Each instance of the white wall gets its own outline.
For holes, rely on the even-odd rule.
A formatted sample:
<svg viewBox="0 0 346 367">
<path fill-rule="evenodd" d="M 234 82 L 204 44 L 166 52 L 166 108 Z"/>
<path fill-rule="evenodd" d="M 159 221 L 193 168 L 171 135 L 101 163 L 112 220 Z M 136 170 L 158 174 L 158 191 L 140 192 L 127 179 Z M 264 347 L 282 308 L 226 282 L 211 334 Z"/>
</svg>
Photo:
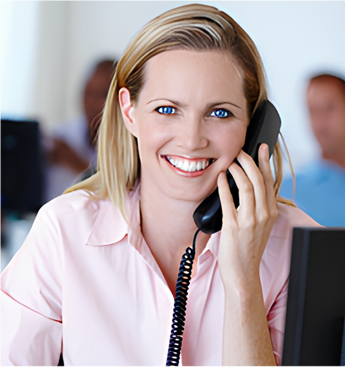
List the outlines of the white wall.
<svg viewBox="0 0 346 367">
<path fill-rule="evenodd" d="M 67 60 L 68 56 L 67 42 L 68 36 L 68 27 L 66 27 L 66 20 L 68 13 L 68 2 L 62 1 L 40 1 L 39 24 L 38 41 L 39 47 L 36 53 L 37 57 L 36 69 L 37 81 L 36 87 L 34 93 L 34 108 L 38 115 L 38 117 L 43 123 L 51 125 L 60 123 L 66 116 L 66 110 L 65 106 L 66 102 L 65 96 L 66 80 L 65 75 L 68 68 Z"/>
<path fill-rule="evenodd" d="M 38 30 L 38 20 L 39 7 L 37 3 L 1 2 L 1 17 L 0 19 L 1 29 L 1 100 L 2 110 L 10 113 L 14 113 L 18 115 L 25 115 L 33 113 L 33 94 L 30 92 L 36 76 L 33 71 L 37 62 L 37 58 L 38 42 L 37 38 Z"/>
<path fill-rule="evenodd" d="M 66 30 L 67 2 L 59 1 L 48 2 L 44 1 L 1 1 L 1 111 L 3 116 L 35 118 L 41 121 L 44 129 L 48 129 L 52 126 L 62 121 L 66 116 L 65 98 L 66 78 L 65 79 L 67 57 L 66 42 L 68 36 Z"/>
<path fill-rule="evenodd" d="M 1 44 L 7 44 L 9 52 L 1 53 L 2 73 L 2 110 L 8 114 L 18 113 L 38 116 L 47 130 L 67 119 L 77 116 L 80 112 L 79 94 L 86 70 L 91 62 L 100 56 L 110 56 L 119 57 L 133 35 L 151 19 L 166 10 L 191 2 L 185 1 L 76 1 L 60 2 L 42 1 L 36 2 L 16 2 L 13 10 L 15 15 L 7 25 L 11 32 L 7 33 L 2 32 L 2 38 L 9 41 Z M 268 77 L 270 97 L 280 112 L 283 122 L 282 129 L 296 169 L 309 161 L 319 150 L 310 132 L 304 97 L 306 78 L 312 73 L 322 70 L 338 72 L 344 76 L 345 58 L 345 2 L 338 1 L 203 1 L 227 12 L 246 30 L 256 43 L 263 58 Z M 25 21 L 19 21 L 18 10 L 32 9 L 26 12 Z M 22 54 L 19 66 L 18 51 Z"/>
</svg>

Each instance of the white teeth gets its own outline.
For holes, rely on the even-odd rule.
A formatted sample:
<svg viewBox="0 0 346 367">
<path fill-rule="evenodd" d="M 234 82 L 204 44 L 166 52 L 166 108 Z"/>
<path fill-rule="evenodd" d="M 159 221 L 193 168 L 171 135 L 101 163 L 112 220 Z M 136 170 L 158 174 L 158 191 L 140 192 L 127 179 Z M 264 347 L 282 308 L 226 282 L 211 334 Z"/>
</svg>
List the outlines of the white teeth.
<svg viewBox="0 0 346 367">
<path fill-rule="evenodd" d="M 206 168 L 209 164 L 209 160 L 203 159 L 205 160 L 196 161 L 180 160 L 176 159 L 166 156 L 167 160 L 174 166 L 185 172 L 193 172 L 202 170 Z"/>
<path fill-rule="evenodd" d="M 196 162 L 191 162 L 190 166 L 189 167 L 189 172 L 193 172 L 196 171 Z"/>
<path fill-rule="evenodd" d="M 182 161 L 176 161 L 177 165 L 176 165 L 179 169 L 184 170 L 184 162 Z"/>
<path fill-rule="evenodd" d="M 188 161 L 184 161 L 182 169 L 184 171 L 189 171 L 189 162 Z"/>
</svg>

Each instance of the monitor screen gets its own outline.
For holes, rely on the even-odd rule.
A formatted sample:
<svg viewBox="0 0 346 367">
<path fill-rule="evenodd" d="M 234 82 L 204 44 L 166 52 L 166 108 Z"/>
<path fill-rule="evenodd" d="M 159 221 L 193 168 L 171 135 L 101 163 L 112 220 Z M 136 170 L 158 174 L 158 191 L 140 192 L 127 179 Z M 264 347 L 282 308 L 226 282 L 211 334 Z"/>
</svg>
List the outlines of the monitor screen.
<svg viewBox="0 0 346 367">
<path fill-rule="evenodd" d="M 7 211 L 15 211 L 20 213 L 31 212 L 37 212 L 42 204 L 43 178 L 41 143 L 39 125 L 38 121 L 29 121 L 19 120 L 1 119 L 1 209 Z"/>
<path fill-rule="evenodd" d="M 292 249 L 287 305 L 286 321 L 283 350 L 282 365 L 298 366 L 319 365 L 340 365 L 342 361 L 345 307 L 345 228 L 293 228 Z"/>
</svg>

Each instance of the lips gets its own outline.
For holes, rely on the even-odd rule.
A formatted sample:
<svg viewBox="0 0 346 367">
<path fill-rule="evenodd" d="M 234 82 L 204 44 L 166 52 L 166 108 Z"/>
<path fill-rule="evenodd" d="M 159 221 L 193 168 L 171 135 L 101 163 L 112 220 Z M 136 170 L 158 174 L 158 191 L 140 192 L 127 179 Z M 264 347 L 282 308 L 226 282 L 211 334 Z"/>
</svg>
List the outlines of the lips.
<svg viewBox="0 0 346 367">
<path fill-rule="evenodd" d="M 184 172 L 197 172 L 202 171 L 205 169 L 215 161 L 216 160 L 212 158 L 210 159 L 188 159 L 180 157 L 174 156 L 165 156 L 165 159 L 174 167 L 175 167 Z"/>
</svg>

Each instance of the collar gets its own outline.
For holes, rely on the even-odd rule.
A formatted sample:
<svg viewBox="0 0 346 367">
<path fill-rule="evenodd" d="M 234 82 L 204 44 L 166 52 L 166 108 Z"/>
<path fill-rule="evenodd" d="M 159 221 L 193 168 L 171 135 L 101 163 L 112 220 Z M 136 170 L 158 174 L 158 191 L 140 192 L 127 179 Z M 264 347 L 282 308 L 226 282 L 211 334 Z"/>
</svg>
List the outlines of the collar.
<svg viewBox="0 0 346 367">
<path fill-rule="evenodd" d="M 129 223 L 131 223 L 131 228 L 124 218 L 119 209 L 116 205 L 113 205 L 109 199 L 105 199 L 96 201 L 97 208 L 90 235 L 87 241 L 86 245 L 91 246 L 100 246 L 113 245 L 122 241 L 128 235 L 128 240 L 135 248 L 139 249 L 142 245 L 143 239 L 141 231 L 140 218 L 140 210 L 139 205 L 140 194 L 139 185 L 136 186 L 133 191 L 126 193 L 125 202 L 126 211 L 128 214 Z M 212 234 L 206 246 L 203 250 L 201 255 L 209 251 L 216 257 L 218 255 L 220 232 Z M 193 238 L 191 238 L 191 247 L 192 243 Z"/>
<path fill-rule="evenodd" d="M 137 232 L 131 233 L 129 225 L 124 218 L 118 207 L 115 205 L 108 199 L 98 200 L 96 202 L 95 218 L 93 222 L 91 231 L 88 239 L 86 245 L 93 246 L 100 246 L 113 245 L 123 240 L 126 236 L 133 237 L 133 244 L 137 244 L 139 237 L 136 233 Z M 140 228 L 139 217 L 139 192 L 138 187 L 125 195 L 125 207 L 128 214 L 128 219 L 131 224 L 131 227 Z"/>
<path fill-rule="evenodd" d="M 217 233 L 212 234 L 207 243 L 201 254 L 201 255 L 209 251 L 217 258 L 219 249 L 219 244 L 221 231 L 215 232 Z"/>
</svg>

